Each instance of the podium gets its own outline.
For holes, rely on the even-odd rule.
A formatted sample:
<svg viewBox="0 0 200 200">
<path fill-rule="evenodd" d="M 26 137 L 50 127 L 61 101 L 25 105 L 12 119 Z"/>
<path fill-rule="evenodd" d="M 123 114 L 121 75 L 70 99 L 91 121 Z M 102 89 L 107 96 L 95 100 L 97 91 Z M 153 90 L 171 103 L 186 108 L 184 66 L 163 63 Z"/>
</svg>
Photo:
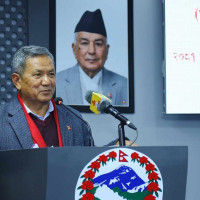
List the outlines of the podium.
<svg viewBox="0 0 200 200">
<path fill-rule="evenodd" d="M 162 176 L 163 186 L 162 200 L 184 200 L 185 196 L 187 175 L 188 151 L 188 147 L 184 146 L 164 146 L 152 147 L 149 146 L 145 147 L 79 147 L 47 148 L 20 150 L 0 151 L 0 200 L 15 200 L 19 199 L 36 200 L 68 200 L 81 199 L 74 196 L 76 190 L 80 194 L 82 189 L 77 181 L 84 179 L 83 172 L 84 166 L 87 170 L 92 169 L 87 166 L 91 166 L 95 163 L 91 161 L 94 158 L 107 152 L 125 152 L 128 150 L 139 152 L 151 158 L 156 164 Z M 95 169 L 96 174 L 100 173 L 101 169 L 105 168 L 112 162 L 116 161 L 118 159 L 109 155 L 109 159 L 101 161 L 103 167 Z M 131 162 L 137 164 L 144 169 L 147 164 L 138 162 L 137 158 L 133 159 L 133 155 L 138 155 L 137 154 L 131 154 Z M 122 164 L 126 164 L 127 162 L 121 160 Z M 110 198 L 106 198 L 106 193 L 104 200 L 110 200 Z M 128 158 L 128 156 L 124 154 L 124 159 Z M 101 159 L 105 158 L 106 153 Z M 100 159 L 95 159 L 99 162 L 100 162 Z M 104 187 L 101 181 L 101 187 Z M 160 194 L 158 190 L 157 194 Z"/>
</svg>

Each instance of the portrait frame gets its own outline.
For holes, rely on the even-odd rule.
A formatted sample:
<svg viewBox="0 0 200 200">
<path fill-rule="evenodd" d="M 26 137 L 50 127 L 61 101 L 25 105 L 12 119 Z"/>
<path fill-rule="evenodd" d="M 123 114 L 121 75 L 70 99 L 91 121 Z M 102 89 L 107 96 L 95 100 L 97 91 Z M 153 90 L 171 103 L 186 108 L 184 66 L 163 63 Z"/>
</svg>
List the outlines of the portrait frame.
<svg viewBox="0 0 200 200">
<path fill-rule="evenodd" d="M 118 22 L 110 23 L 113 24 L 118 24 L 118 27 L 115 27 L 115 32 L 117 29 L 123 29 L 120 27 L 126 27 L 125 34 L 122 35 L 125 37 L 117 37 L 124 45 L 125 53 L 124 59 L 119 59 L 119 53 L 115 56 L 115 62 L 123 62 L 120 66 L 124 66 L 127 68 L 117 67 L 113 71 L 122 75 L 126 73 L 125 77 L 127 77 L 128 81 L 128 105 L 113 105 L 119 112 L 126 113 L 134 113 L 134 54 L 133 17 L 133 1 L 131 0 L 122 1 L 122 0 L 117 1 L 123 5 L 117 7 L 124 7 L 124 17 L 122 17 L 123 21 L 120 23 L 123 25 L 119 25 Z M 58 2 L 62 3 L 61 0 L 58 1 L 54 0 L 50 0 L 49 3 L 50 8 L 49 11 L 49 27 L 50 31 L 49 36 L 49 48 L 51 52 L 55 58 L 56 68 L 56 72 L 63 70 L 62 66 L 63 67 L 67 66 L 67 64 L 61 63 L 65 60 L 71 60 L 72 55 L 66 54 L 70 57 L 66 59 L 66 55 L 62 59 L 62 55 L 63 51 L 61 46 L 63 42 L 65 44 L 69 40 L 72 44 L 74 39 L 70 35 L 70 39 L 67 35 L 65 39 L 61 39 L 60 35 L 64 34 L 62 30 L 59 27 L 59 23 L 58 19 L 65 19 L 62 24 L 67 22 L 74 18 L 72 15 L 71 18 L 65 16 L 62 12 L 58 11 L 59 7 Z M 74 35 L 74 29 L 76 25 L 78 23 L 77 19 L 81 17 L 82 13 L 77 14 L 73 9 L 73 7 L 69 7 L 73 4 L 70 0 L 65 0 L 65 5 L 62 6 L 67 8 L 65 8 L 65 13 L 70 13 L 70 16 L 73 12 L 76 20 L 76 24 L 73 25 L 73 30 L 69 28 L 65 33 L 71 32 L 69 33 Z M 90 112 L 89 105 L 72 105 L 68 104 L 72 107 L 82 112 Z M 107 27 L 110 27 L 109 24 L 106 24 L 106 17 L 105 10 L 103 10 L 102 13 L 107 32 L 108 37 L 110 42 L 112 39 L 109 35 L 109 30 L 107 30 Z M 94 0 L 84 0 L 88 2 L 92 1 L 96 3 L 96 7 L 101 9 L 101 2 Z M 114 49 L 118 49 L 120 48 L 115 48 L 115 43 L 117 43 L 116 38 L 113 38 L 112 44 L 111 47 L 114 46 L 112 50 Z M 106 61 L 106 68 L 112 71 L 114 69 L 110 69 L 107 64 L 108 61 Z M 95 10 L 88 7 L 87 11 L 88 10 L 94 11 Z M 108 60 L 113 58 L 109 55 Z M 73 65 L 68 64 L 68 67 L 72 67 Z M 112 2 L 113 5 L 113 0 L 106 0 Z M 106 15 L 110 14 L 108 11 Z M 109 66 L 115 66 L 115 64 L 111 65 Z M 122 70 L 120 71 L 114 71 L 116 70 Z M 56 86 L 58 89 L 59 85 Z M 120 52 L 120 57 L 122 56 Z M 72 59 L 74 59 L 74 55 Z"/>
</svg>

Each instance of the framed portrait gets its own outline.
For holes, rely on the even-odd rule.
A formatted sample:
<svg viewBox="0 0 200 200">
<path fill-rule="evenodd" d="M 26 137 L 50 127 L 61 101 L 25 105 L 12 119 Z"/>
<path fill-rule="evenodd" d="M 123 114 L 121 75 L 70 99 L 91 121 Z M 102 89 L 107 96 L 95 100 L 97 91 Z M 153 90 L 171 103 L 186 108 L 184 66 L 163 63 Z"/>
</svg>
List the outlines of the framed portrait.
<svg viewBox="0 0 200 200">
<path fill-rule="evenodd" d="M 60 1 L 52 0 L 50 2 L 50 51 L 54 54 L 56 63 L 57 84 L 56 87 L 56 97 L 61 97 L 64 104 L 69 105 L 82 112 L 90 112 L 90 104 L 85 101 L 85 92 L 87 96 L 88 91 L 93 91 L 104 95 L 112 100 L 112 105 L 121 112 L 126 113 L 134 113 L 134 82 L 133 78 L 134 72 L 134 65 L 133 34 L 133 0 L 86 0 L 82 1 L 78 0 L 58 0 Z M 107 57 L 100 73 L 99 77 L 95 79 L 96 75 L 89 79 L 84 69 L 89 66 L 82 66 L 81 62 L 74 53 L 72 46 L 73 43 L 77 45 L 75 30 L 76 27 L 81 18 L 86 11 L 93 12 L 99 9 L 101 12 L 107 34 L 106 39 L 106 45 L 109 45 L 109 50 L 107 53 Z M 99 87 L 101 90 L 89 89 L 94 86 Z M 99 59 L 96 51 L 95 53 L 94 59 Z M 109 77 L 106 81 L 106 74 L 109 70 Z M 78 70 L 74 71 L 75 65 Z"/>
</svg>

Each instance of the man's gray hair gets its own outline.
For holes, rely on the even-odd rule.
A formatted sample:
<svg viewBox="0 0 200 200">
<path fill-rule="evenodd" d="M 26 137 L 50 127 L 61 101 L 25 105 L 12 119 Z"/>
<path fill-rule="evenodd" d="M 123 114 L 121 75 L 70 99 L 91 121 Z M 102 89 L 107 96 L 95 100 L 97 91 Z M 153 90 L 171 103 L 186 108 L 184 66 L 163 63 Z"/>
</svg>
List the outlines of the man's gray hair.
<svg viewBox="0 0 200 200">
<path fill-rule="evenodd" d="M 19 49 L 15 54 L 12 61 L 12 71 L 13 73 L 17 73 L 22 77 L 25 70 L 26 64 L 26 60 L 33 57 L 45 55 L 49 56 L 52 61 L 52 62 L 54 66 L 54 58 L 52 54 L 51 54 L 47 48 L 38 46 L 33 46 L 34 45 L 30 46 L 24 46 Z"/>
</svg>

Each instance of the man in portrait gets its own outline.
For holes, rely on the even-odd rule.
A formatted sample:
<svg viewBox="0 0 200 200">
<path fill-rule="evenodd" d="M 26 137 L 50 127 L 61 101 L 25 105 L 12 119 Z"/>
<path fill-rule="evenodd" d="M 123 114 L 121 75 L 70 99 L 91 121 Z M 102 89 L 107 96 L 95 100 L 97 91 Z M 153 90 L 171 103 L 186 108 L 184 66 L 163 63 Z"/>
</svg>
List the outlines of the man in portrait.
<svg viewBox="0 0 200 200">
<path fill-rule="evenodd" d="M 109 50 L 109 46 L 107 38 L 107 34 L 105 26 L 102 15 L 100 9 L 98 9 L 93 12 L 87 11 L 83 14 L 75 29 L 75 40 L 72 46 L 73 52 L 75 57 L 78 63 L 74 66 L 64 70 L 57 73 L 57 80 L 56 95 L 62 97 L 65 104 L 74 105 L 88 105 L 88 103 L 85 99 L 85 95 L 89 90 L 97 92 L 103 94 L 112 100 L 113 105 L 128 105 L 128 79 L 120 75 L 105 68 L 105 63 L 107 59 Z"/>
</svg>

